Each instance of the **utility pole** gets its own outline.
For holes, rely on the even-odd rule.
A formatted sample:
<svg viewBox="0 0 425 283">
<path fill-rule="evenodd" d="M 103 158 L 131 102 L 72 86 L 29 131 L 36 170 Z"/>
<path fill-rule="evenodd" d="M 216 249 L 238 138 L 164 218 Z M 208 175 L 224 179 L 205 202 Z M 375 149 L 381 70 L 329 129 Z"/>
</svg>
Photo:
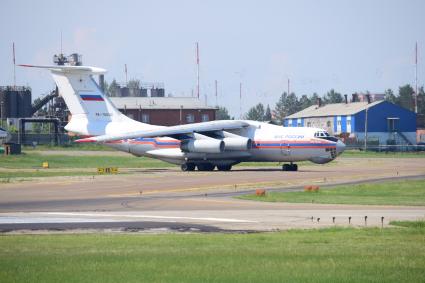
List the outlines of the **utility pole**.
<svg viewBox="0 0 425 283">
<path fill-rule="evenodd" d="M 370 106 L 366 106 L 368 107 L 365 109 L 365 131 L 364 148 L 365 153 L 367 150 L 367 146 L 368 130 L 368 108 Z"/>
<path fill-rule="evenodd" d="M 60 36 L 60 54 L 63 55 L 63 51 L 62 36 L 62 31 L 61 29 Z"/>
<path fill-rule="evenodd" d="M 242 82 L 240 82 L 239 93 L 240 91 L 240 119 L 242 119 Z"/>
<path fill-rule="evenodd" d="M 14 79 L 14 90 L 16 90 L 16 67 L 15 52 L 15 45 L 13 41 L 13 71 L 14 75 L 13 73 Z"/>
<path fill-rule="evenodd" d="M 290 91 L 290 80 L 288 77 L 287 86 L 287 93 L 289 97 Z"/>
<path fill-rule="evenodd" d="M 126 87 L 128 84 L 128 75 L 127 68 L 127 64 L 125 64 L 125 73 Z"/>
<path fill-rule="evenodd" d="M 197 97 L 199 100 L 200 96 L 200 74 L 199 53 L 199 45 L 197 41 L 196 43 L 196 56 L 197 72 Z"/>
<path fill-rule="evenodd" d="M 418 80 L 417 76 L 418 64 L 418 48 L 417 43 L 416 41 L 415 50 L 415 99 L 415 113 L 418 113 L 418 99 L 417 101 L 418 95 Z"/>
<path fill-rule="evenodd" d="M 216 106 L 218 106 L 218 92 L 217 87 L 218 89 L 218 83 L 216 79 L 215 82 L 215 94 Z"/>
</svg>

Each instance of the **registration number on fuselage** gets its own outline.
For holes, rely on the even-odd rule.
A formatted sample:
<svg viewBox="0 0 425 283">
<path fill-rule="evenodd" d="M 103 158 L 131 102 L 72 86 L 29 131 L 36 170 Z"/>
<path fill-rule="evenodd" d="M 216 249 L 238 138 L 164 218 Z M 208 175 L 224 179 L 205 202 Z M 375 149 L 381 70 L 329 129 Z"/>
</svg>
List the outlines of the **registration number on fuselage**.
<svg viewBox="0 0 425 283">
<path fill-rule="evenodd" d="M 279 139 L 304 139 L 305 136 L 303 135 L 275 135 L 274 138 Z"/>
</svg>

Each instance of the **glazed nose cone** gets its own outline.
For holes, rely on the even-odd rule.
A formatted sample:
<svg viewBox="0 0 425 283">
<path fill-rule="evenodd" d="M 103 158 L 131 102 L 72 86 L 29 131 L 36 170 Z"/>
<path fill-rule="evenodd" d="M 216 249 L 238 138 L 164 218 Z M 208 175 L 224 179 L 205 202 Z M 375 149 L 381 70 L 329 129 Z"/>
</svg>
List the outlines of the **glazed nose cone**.
<svg viewBox="0 0 425 283">
<path fill-rule="evenodd" d="M 346 146 L 341 140 L 338 140 L 337 144 L 336 142 L 336 149 L 337 155 L 339 155 L 345 150 Z"/>
</svg>

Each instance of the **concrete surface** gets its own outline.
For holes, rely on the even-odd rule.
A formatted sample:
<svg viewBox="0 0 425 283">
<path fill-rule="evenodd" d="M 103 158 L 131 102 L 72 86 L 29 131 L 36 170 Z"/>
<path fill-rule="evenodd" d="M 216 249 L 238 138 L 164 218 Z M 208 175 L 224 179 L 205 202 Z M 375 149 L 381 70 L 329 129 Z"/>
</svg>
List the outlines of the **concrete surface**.
<svg viewBox="0 0 425 283">
<path fill-rule="evenodd" d="M 257 188 L 264 188 L 285 191 L 298 190 L 305 185 L 319 185 L 323 188 L 332 184 L 351 183 L 408 178 L 425 178 L 425 166 L 423 158 L 404 158 L 400 159 L 386 158 L 373 159 L 359 158 L 341 158 L 335 163 L 323 166 L 311 165 L 301 166 L 299 172 L 281 172 L 278 167 L 262 168 L 239 168 L 230 172 L 181 172 L 175 169 L 137 169 L 135 174 L 110 176 L 78 177 L 61 177 L 43 178 L 17 183 L 0 184 L 0 231 L 20 230 L 115 229 L 127 231 L 131 225 L 136 231 L 148 231 L 159 229 L 174 231 L 190 231 L 191 224 L 194 230 L 207 232 L 222 231 L 269 231 L 296 228 L 315 228 L 335 225 L 348 226 L 382 226 L 381 220 L 384 216 L 384 227 L 392 220 L 412 220 L 425 218 L 425 207 L 302 204 L 270 203 L 239 200 L 231 197 L 235 195 L 251 192 Z"/>
</svg>

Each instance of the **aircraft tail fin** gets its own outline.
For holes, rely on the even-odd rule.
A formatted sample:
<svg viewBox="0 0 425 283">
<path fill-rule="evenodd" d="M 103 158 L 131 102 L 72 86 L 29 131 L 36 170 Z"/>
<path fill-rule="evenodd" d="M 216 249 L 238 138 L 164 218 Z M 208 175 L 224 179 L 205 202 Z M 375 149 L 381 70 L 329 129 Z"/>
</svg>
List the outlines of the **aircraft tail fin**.
<svg viewBox="0 0 425 283">
<path fill-rule="evenodd" d="M 106 73 L 105 69 L 95 67 L 83 66 L 47 66 L 19 65 L 25 67 L 30 67 L 48 69 L 51 73 L 54 80 L 59 89 L 59 93 L 63 98 L 72 115 L 70 122 L 65 127 L 66 130 L 80 135 L 86 135 L 90 136 L 101 135 L 109 133 L 119 133 L 133 131 L 136 129 L 150 129 L 154 126 L 135 121 L 122 114 L 112 103 L 108 97 L 103 93 L 94 79 L 93 75 Z"/>
</svg>

